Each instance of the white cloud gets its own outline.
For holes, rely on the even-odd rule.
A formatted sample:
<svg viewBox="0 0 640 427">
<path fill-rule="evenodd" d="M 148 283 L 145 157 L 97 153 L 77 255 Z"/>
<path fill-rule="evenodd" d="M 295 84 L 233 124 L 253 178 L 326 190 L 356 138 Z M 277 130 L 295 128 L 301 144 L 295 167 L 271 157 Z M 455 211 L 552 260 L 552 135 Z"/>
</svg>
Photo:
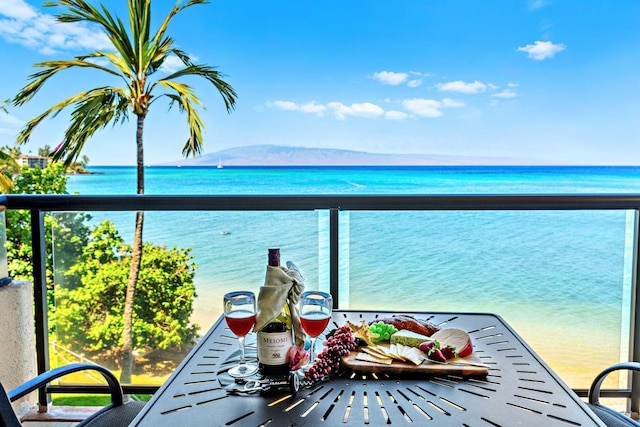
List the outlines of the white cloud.
<svg viewBox="0 0 640 427">
<path fill-rule="evenodd" d="M 301 103 L 285 100 L 279 100 L 266 102 L 264 106 L 268 108 L 273 108 L 285 111 L 295 111 L 322 116 L 328 111 L 332 112 L 336 119 L 341 120 L 345 120 L 349 117 L 357 117 L 373 119 L 380 117 L 384 117 L 389 120 L 399 121 L 417 117 L 436 118 L 443 115 L 442 109 L 449 108 L 461 108 L 466 106 L 465 102 L 450 98 L 444 98 L 440 101 L 432 99 L 414 98 L 400 101 L 400 104 L 405 111 L 392 110 L 386 111 L 380 106 L 376 104 L 368 102 L 347 104 L 336 101 L 325 104 L 320 104 L 313 101 L 305 103 Z M 385 101 L 392 102 L 390 99 Z"/>
<path fill-rule="evenodd" d="M 408 77 L 408 73 L 399 73 L 395 72 L 381 71 L 373 75 L 373 78 L 379 81 L 384 84 L 395 86 L 402 84 L 407 81 Z"/>
<path fill-rule="evenodd" d="M 559 52 L 563 51 L 565 48 L 565 44 L 555 44 L 549 41 L 535 41 L 533 45 L 529 44 L 523 47 L 518 47 L 517 51 L 522 51 L 527 53 L 529 58 L 536 60 L 542 60 L 553 57 Z"/>
<path fill-rule="evenodd" d="M 442 102 L 443 107 L 448 108 L 461 108 L 465 106 L 466 105 L 464 102 L 457 100 L 449 98 L 444 98 L 443 97 Z"/>
<path fill-rule="evenodd" d="M 303 104 L 299 104 L 292 101 L 280 100 L 265 103 L 265 106 L 272 108 L 276 108 L 281 110 L 290 111 L 299 111 L 305 113 L 309 113 L 316 114 L 319 116 L 323 116 L 327 108 L 323 104 L 318 104 L 314 101 L 308 102 Z"/>
<path fill-rule="evenodd" d="M 517 93 L 510 89 L 506 89 L 492 95 L 494 97 L 506 99 L 509 99 L 517 97 Z"/>
<path fill-rule="evenodd" d="M 461 93 L 468 94 L 474 94 L 486 91 L 487 85 L 483 83 L 476 80 L 472 83 L 468 83 L 463 81 L 455 81 L 436 85 L 440 91 L 448 91 Z"/>
<path fill-rule="evenodd" d="M 417 71 L 409 71 L 410 74 L 422 77 L 431 77 L 435 75 L 432 73 L 427 73 L 429 72 L 424 73 Z"/>
<path fill-rule="evenodd" d="M 103 33 L 82 23 L 58 23 L 52 15 L 43 14 L 22 0 L 0 0 L 0 37 L 10 42 L 20 44 L 44 54 L 53 54 L 65 50 L 76 50 L 80 49 L 87 50 L 106 49 L 111 47 L 109 40 Z"/>
<path fill-rule="evenodd" d="M 409 99 L 402 101 L 402 104 L 405 109 L 411 113 L 418 116 L 430 118 L 434 118 L 442 116 L 443 113 L 439 110 L 442 108 L 442 103 L 438 101 L 429 99 L 420 99 L 416 98 L 414 99 Z"/>
<path fill-rule="evenodd" d="M 422 80 L 420 79 L 415 79 L 408 81 L 407 86 L 413 88 L 420 86 L 422 84 Z"/>
<path fill-rule="evenodd" d="M 0 14 L 1 14 L 9 18 L 23 20 L 32 18 L 37 15 L 37 11 L 30 5 L 26 3 L 22 0 L 3 0 L 0 3 Z"/>
<path fill-rule="evenodd" d="M 300 111 L 304 112 L 305 113 L 314 113 L 320 116 L 322 116 L 327 108 L 324 105 L 315 103 L 315 101 L 313 101 L 308 103 L 303 104 L 299 107 Z"/>
<path fill-rule="evenodd" d="M 266 103 L 268 107 L 273 107 L 284 110 L 291 111 L 295 111 L 299 110 L 299 106 L 294 102 L 290 101 L 277 100 L 275 101 Z"/>
<path fill-rule="evenodd" d="M 340 102 L 331 102 L 327 104 L 328 108 L 332 109 L 334 113 L 339 120 L 345 120 L 347 116 L 351 116 L 367 118 L 375 118 L 384 114 L 384 109 L 377 105 L 368 102 L 362 103 L 354 103 L 348 106 Z"/>
<path fill-rule="evenodd" d="M 405 112 L 397 111 L 388 111 L 385 113 L 385 117 L 390 120 L 401 121 L 409 118 L 413 116 L 412 115 Z"/>
<path fill-rule="evenodd" d="M 519 84 L 513 83 L 508 83 L 507 86 L 510 87 L 514 87 L 512 88 L 519 87 Z"/>
<path fill-rule="evenodd" d="M 168 73 L 173 73 L 185 67 L 184 64 L 177 56 L 172 55 L 167 57 L 160 68 L 161 71 Z"/>
</svg>

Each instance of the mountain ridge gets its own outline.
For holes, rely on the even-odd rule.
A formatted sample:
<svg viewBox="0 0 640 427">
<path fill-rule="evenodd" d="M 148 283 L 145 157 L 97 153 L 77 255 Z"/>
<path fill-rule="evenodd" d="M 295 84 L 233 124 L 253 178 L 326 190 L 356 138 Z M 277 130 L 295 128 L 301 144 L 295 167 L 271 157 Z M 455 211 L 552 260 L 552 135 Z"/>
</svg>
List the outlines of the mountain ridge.
<svg viewBox="0 0 640 427">
<path fill-rule="evenodd" d="M 328 148 L 315 148 L 262 144 L 236 147 L 205 154 L 197 158 L 182 159 L 170 162 L 158 163 L 157 166 L 214 166 L 220 164 L 224 166 L 372 166 L 393 166 L 464 165 L 523 165 L 542 164 L 538 161 L 534 162 L 530 159 L 505 157 L 447 155 L 407 154 L 396 154 L 372 153 L 363 151 Z"/>
</svg>

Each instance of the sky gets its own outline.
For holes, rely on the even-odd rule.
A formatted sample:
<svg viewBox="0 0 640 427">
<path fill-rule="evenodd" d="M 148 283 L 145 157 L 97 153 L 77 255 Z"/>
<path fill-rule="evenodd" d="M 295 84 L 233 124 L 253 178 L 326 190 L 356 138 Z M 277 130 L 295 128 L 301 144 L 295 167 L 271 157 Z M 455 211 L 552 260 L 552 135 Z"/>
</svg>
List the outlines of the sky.
<svg viewBox="0 0 640 427">
<path fill-rule="evenodd" d="M 199 111 L 205 126 L 205 154 L 240 146 L 267 144 L 401 154 L 429 154 L 526 160 L 530 164 L 640 165 L 640 0 L 329 0 L 310 2 L 286 0 L 213 0 L 208 4 L 189 7 L 174 18 L 167 32 L 195 62 L 215 66 L 238 93 L 236 109 L 228 115 L 219 94 L 204 79 L 183 79 L 195 89 L 205 108 Z M 12 98 L 26 83 L 37 62 L 66 59 L 111 47 L 99 28 L 77 23 L 58 24 L 53 17 L 62 10 L 43 6 L 40 0 L 0 0 L 0 99 Z M 0 113 L 0 146 L 14 145 L 16 135 L 25 123 L 56 103 L 83 90 L 105 85 L 122 85 L 105 73 L 86 69 L 60 72 L 24 107 L 8 107 L 8 114 Z M 145 163 L 154 164 L 178 160 L 187 135 L 186 117 L 160 99 L 151 108 L 145 127 Z M 135 165 L 135 117 L 126 124 L 100 130 L 81 152 L 89 157 L 91 165 Z M 21 148 L 24 153 L 36 154 L 39 146 L 57 146 L 69 121 L 65 112 L 37 127 L 29 144 Z M 172 0 L 152 0 L 154 29 L 176 3 Z M 104 6 L 128 23 L 125 0 L 103 0 Z M 177 62 L 171 60 L 156 74 L 161 77 L 174 68 Z"/>
</svg>

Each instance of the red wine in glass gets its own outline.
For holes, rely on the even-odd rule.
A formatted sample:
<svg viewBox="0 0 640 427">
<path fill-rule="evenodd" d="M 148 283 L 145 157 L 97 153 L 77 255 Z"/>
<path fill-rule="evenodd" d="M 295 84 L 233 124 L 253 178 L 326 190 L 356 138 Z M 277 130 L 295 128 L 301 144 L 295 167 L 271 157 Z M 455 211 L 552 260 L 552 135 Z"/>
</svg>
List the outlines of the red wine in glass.
<svg viewBox="0 0 640 427">
<path fill-rule="evenodd" d="M 247 335 L 255 324 L 256 320 L 256 314 L 246 310 L 239 310 L 228 313 L 226 316 L 225 314 L 225 319 L 230 330 L 236 335 L 240 337 L 243 337 Z"/>
<path fill-rule="evenodd" d="M 326 328 L 328 324 L 330 319 L 330 315 L 325 312 L 319 311 L 315 312 L 311 311 L 313 312 L 308 312 L 301 316 L 301 324 L 306 333 L 311 337 L 314 338 L 318 337 Z"/>
<path fill-rule="evenodd" d="M 307 369 L 313 365 L 316 356 L 314 347 L 315 347 L 316 338 L 324 331 L 328 324 L 331 316 L 332 308 L 332 296 L 328 293 L 317 291 L 307 291 L 302 294 L 299 302 L 300 316 L 300 322 L 302 327 L 311 338 L 310 357 L 308 365 L 302 369 Z"/>
<path fill-rule="evenodd" d="M 256 322 L 256 303 L 255 296 L 252 292 L 244 291 L 239 291 L 224 294 L 224 311 L 225 319 L 229 328 L 238 338 L 240 346 L 240 363 L 228 370 L 228 374 L 235 378 L 239 378 L 251 376 L 258 371 L 257 365 L 246 363 L 244 339 Z"/>
</svg>

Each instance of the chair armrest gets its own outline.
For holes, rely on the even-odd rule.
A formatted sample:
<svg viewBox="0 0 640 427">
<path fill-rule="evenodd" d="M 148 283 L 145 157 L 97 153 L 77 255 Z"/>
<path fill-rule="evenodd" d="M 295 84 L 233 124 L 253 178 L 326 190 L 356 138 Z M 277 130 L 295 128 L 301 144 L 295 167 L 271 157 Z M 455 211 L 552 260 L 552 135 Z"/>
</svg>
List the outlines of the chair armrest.
<svg viewBox="0 0 640 427">
<path fill-rule="evenodd" d="M 43 373 L 8 392 L 7 395 L 12 402 L 40 388 L 53 380 L 75 372 L 90 370 L 100 373 L 104 378 L 108 384 L 109 389 L 113 406 L 119 406 L 123 404 L 123 392 L 118 380 L 110 370 L 98 365 L 77 363 L 64 366 Z"/>
<path fill-rule="evenodd" d="M 590 404 L 599 404 L 600 389 L 603 382 L 608 375 L 609 374 L 615 371 L 621 370 L 625 370 L 640 371 L 640 363 L 636 362 L 625 362 L 610 366 L 597 375 L 592 384 L 589 391 L 589 395 L 588 399 Z"/>
</svg>

